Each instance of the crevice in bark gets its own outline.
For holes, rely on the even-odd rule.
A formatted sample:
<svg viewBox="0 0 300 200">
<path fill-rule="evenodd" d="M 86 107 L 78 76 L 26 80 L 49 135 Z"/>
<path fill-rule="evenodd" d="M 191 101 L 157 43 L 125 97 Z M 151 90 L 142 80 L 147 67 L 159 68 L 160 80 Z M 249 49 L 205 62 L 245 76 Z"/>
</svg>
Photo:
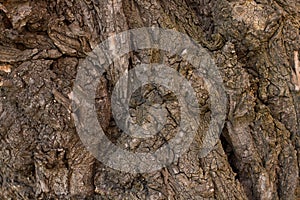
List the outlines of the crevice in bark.
<svg viewBox="0 0 300 200">
<path fill-rule="evenodd" d="M 239 170 L 237 169 L 236 164 L 237 158 L 236 158 L 234 153 L 233 146 L 231 145 L 223 134 L 227 131 L 226 128 L 225 128 L 220 136 L 220 140 L 223 148 L 228 160 L 228 162 L 233 172 L 236 174 L 235 179 L 239 180 L 240 178 L 239 174 Z"/>
</svg>

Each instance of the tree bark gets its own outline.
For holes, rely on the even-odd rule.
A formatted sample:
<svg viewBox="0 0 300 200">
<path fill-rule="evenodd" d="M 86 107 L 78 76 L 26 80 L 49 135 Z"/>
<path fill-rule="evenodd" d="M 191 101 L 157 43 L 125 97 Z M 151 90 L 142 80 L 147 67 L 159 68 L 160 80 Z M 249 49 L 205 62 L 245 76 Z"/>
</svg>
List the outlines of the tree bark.
<svg viewBox="0 0 300 200">
<path fill-rule="evenodd" d="M 46 1 L 0 0 L 0 75 L 0 199 L 217 199 L 300 199 L 299 174 L 300 93 L 296 90 L 300 87 L 300 68 L 297 53 L 300 49 L 300 2 L 296 0 L 251 0 L 247 1 L 235 0 L 175 0 L 171 1 L 143 0 L 60 0 Z M 228 99 L 226 121 L 219 140 L 212 151 L 204 158 L 199 157 L 199 147 L 202 139 L 195 139 L 189 150 L 174 163 L 158 171 L 150 173 L 131 174 L 111 169 L 93 157 L 82 143 L 76 131 L 70 105 L 73 86 L 78 66 L 97 45 L 114 34 L 131 29 L 152 26 L 175 30 L 186 34 L 206 48 L 214 59 L 223 79 L 226 93 Z M 161 132 L 163 136 L 148 141 L 140 140 L 136 142 L 121 133 L 112 117 L 110 98 L 114 87 L 125 70 L 134 68 L 138 63 L 165 63 L 188 79 L 196 86 L 197 97 L 201 105 L 202 129 L 208 126 L 210 110 L 209 95 L 201 77 L 194 77 L 192 67 L 183 58 L 153 49 L 126 54 L 112 64 L 102 77 L 97 91 L 95 100 L 99 122 L 112 142 L 132 151 L 146 151 L 150 148 L 157 149 L 166 139 L 173 137 L 174 128 L 166 128 Z M 157 85 L 146 85 L 133 94 L 131 103 L 132 115 L 139 119 L 139 111 L 148 100 L 160 98 L 161 103 L 170 108 L 170 124 L 174 126 L 178 125 L 178 111 L 176 96 Z"/>
</svg>

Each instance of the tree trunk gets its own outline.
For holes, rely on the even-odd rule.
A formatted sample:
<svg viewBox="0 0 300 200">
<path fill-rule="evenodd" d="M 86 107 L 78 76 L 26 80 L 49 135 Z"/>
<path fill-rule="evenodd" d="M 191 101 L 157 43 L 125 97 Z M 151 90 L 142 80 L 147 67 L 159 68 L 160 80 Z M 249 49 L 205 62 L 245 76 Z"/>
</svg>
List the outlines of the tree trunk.
<svg viewBox="0 0 300 200">
<path fill-rule="evenodd" d="M 0 199 L 210 199 L 300 199 L 299 172 L 300 93 L 300 71 L 298 51 L 300 51 L 300 2 L 296 0 L 251 0 L 247 1 L 235 0 L 184 0 L 162 1 L 128 0 L 62 0 L 42 1 L 0 0 L 0 111 L 0 158 Z M 79 65 L 94 48 L 110 36 L 128 30 L 144 27 L 157 27 L 175 30 L 188 35 L 206 49 L 214 60 L 223 80 L 226 96 L 228 100 L 225 124 L 219 139 L 213 149 L 204 157 L 198 156 L 202 137 L 200 132 L 187 152 L 171 164 L 155 172 L 133 174 L 112 169 L 96 159 L 87 149 L 78 136 L 74 122 L 74 115 L 71 105 L 73 87 Z M 163 63 L 176 70 L 184 77 L 193 83 L 200 106 L 201 129 L 207 129 L 210 118 L 211 110 L 209 93 L 201 77 L 194 77 L 192 66 L 180 56 L 174 56 L 156 49 L 146 49 L 126 54 L 109 66 L 100 79 L 95 98 L 98 119 L 105 133 L 112 142 L 129 151 L 139 151 L 144 152 L 158 148 L 173 137 L 179 118 L 178 98 L 173 93 L 155 84 L 148 84 L 139 89 L 132 95 L 131 110 L 138 123 L 143 124 L 145 120 L 139 111 L 154 100 L 169 108 L 168 121 L 171 126 L 161 130 L 161 136 L 146 140 L 135 140 L 128 136 L 124 136 L 112 116 L 110 99 L 115 85 L 126 69 L 132 69 L 140 63 Z"/>
</svg>

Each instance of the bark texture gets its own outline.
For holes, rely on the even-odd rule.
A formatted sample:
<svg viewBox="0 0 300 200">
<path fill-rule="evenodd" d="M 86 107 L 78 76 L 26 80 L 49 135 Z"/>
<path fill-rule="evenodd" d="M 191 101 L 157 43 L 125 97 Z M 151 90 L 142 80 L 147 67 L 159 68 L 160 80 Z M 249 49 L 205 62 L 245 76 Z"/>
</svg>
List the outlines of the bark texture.
<svg viewBox="0 0 300 200">
<path fill-rule="evenodd" d="M 295 90 L 300 76 L 297 72 L 294 52 L 300 51 L 300 0 L 197 0 L 33 0 L 29 1 L 17 0 L 0 1 L 0 180 L 0 199 L 7 199 L 265 199 L 278 199 L 289 200 L 300 198 L 299 180 L 300 146 L 299 140 L 300 126 L 300 94 Z M 228 100 L 227 118 L 220 139 L 212 152 L 204 158 L 198 158 L 198 147 L 201 143 L 201 137 L 195 140 L 188 151 L 175 164 L 156 172 L 136 175 L 120 172 L 107 167 L 95 159 L 82 144 L 76 131 L 70 110 L 70 96 L 78 64 L 102 41 L 113 34 L 135 28 L 152 26 L 172 29 L 185 33 L 209 50 L 215 60 L 223 78 Z M 160 135 L 151 140 L 134 140 L 120 132 L 111 115 L 110 95 L 118 79 L 126 69 L 130 69 L 140 63 L 164 63 L 175 69 L 192 82 L 201 106 L 202 129 L 208 128 L 210 116 L 209 95 L 201 78 L 194 75 L 192 66 L 180 57 L 152 49 L 127 54 L 110 66 L 101 79 L 95 101 L 98 111 L 98 118 L 108 137 L 116 144 L 133 151 L 146 151 L 159 148 L 163 143 L 174 136 L 179 119 L 178 114 L 178 102 L 173 93 L 157 85 L 146 85 L 134 93 L 131 104 L 131 115 L 137 119 L 137 123 L 143 123 L 140 112 L 153 102 L 159 101 L 169 109 L 168 126 L 164 127 Z"/>
</svg>

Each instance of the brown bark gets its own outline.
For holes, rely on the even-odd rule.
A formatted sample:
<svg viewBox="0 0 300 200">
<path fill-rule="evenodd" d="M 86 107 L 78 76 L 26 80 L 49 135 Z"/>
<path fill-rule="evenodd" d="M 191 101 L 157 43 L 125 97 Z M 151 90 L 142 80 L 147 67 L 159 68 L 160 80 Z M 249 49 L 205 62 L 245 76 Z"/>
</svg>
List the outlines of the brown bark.
<svg viewBox="0 0 300 200">
<path fill-rule="evenodd" d="M 294 51 L 300 51 L 300 2 L 296 0 L 255 0 L 245 1 L 233 0 L 200 0 L 149 1 L 141 0 L 82 0 L 78 1 L 66 0 L 40 1 L 0 0 L 0 167 L 0 199 L 81 199 L 86 198 L 97 199 L 300 199 L 299 178 L 300 93 L 294 89 L 298 82 L 292 81 L 293 73 L 298 79 Z M 198 156 L 201 139 L 196 139 L 189 150 L 175 163 L 157 172 L 141 174 L 124 173 L 107 167 L 92 156 L 81 142 L 75 128 L 70 103 L 70 96 L 78 64 L 101 42 L 113 34 L 131 29 L 152 26 L 173 29 L 187 34 L 208 50 L 215 60 L 223 79 L 228 101 L 227 117 L 220 139 L 213 150 L 204 159 Z M 139 63 L 164 62 L 193 82 L 202 110 L 201 116 L 203 129 L 207 128 L 210 113 L 209 96 L 201 78 L 191 75 L 192 67 L 182 58 L 155 50 L 144 50 L 125 55 L 113 64 L 101 79 L 95 100 L 98 111 L 98 118 L 108 137 L 115 143 L 134 151 L 147 151 L 150 147 L 154 149 L 173 136 L 174 130 L 168 127 L 154 140 L 134 142 L 120 133 L 111 115 L 109 98 L 116 82 L 125 69 L 131 69 Z M 170 124 L 174 126 L 178 125 L 178 109 L 174 95 L 155 85 L 147 85 L 133 95 L 132 108 L 133 115 L 138 116 L 139 110 L 145 99 L 158 98 L 170 109 Z"/>
</svg>

